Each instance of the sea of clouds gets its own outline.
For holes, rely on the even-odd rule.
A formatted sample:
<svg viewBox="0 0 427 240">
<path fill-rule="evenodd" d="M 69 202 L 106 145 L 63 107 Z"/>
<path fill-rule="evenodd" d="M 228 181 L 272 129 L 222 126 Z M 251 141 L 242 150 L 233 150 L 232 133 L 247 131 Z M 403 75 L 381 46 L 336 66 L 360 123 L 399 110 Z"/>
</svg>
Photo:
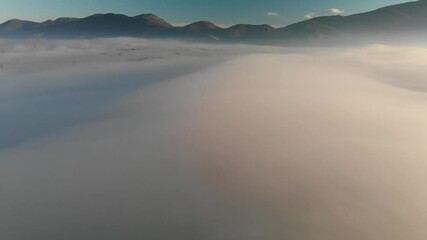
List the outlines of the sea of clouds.
<svg viewBox="0 0 427 240">
<path fill-rule="evenodd" d="M 391 46 L 377 45 L 354 48 L 325 48 L 297 49 L 236 45 L 217 45 L 121 38 L 117 39 L 54 41 L 37 40 L 0 42 L 0 213 L 0 238 L 17 240 L 36 239 L 112 239 L 308 239 L 323 240 L 396 239 L 424 240 L 427 236 L 424 225 L 427 220 L 427 190 L 422 186 L 427 180 L 427 151 L 424 146 L 427 139 L 427 75 L 424 70 L 427 64 L 427 48 L 420 46 Z"/>
</svg>

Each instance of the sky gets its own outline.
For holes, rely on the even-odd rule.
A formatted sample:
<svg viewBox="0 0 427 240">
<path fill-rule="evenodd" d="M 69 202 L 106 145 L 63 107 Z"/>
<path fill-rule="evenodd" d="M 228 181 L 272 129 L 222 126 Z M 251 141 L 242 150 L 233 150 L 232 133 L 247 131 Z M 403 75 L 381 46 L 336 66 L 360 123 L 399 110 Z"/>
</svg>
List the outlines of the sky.
<svg viewBox="0 0 427 240">
<path fill-rule="evenodd" d="M 380 7 L 410 1 L 408 0 L 286 0 L 71 0 L 0 0 L 0 22 L 15 18 L 37 21 L 42 21 L 66 16 L 71 17 L 83 17 L 97 13 L 120 13 L 133 16 L 145 13 L 153 13 L 174 24 L 181 25 L 200 20 L 211 21 L 218 24 L 229 25 L 238 23 L 265 24 L 280 26 L 286 25 L 309 18 L 321 15 L 331 15 L 338 14 L 345 15 L 372 10 Z"/>
</svg>

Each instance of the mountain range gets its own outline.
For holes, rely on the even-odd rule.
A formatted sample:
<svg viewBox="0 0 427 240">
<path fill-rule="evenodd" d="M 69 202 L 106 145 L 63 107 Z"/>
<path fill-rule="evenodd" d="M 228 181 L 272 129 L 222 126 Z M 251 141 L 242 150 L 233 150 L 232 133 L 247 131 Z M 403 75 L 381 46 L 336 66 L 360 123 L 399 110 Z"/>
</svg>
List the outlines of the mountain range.
<svg viewBox="0 0 427 240">
<path fill-rule="evenodd" d="M 153 14 L 144 14 L 132 17 L 120 14 L 97 14 L 82 18 L 60 18 L 39 23 L 30 21 L 13 19 L 0 24 L 0 37 L 5 38 L 87 38 L 114 37 L 172 38 L 229 42 L 257 42 L 280 43 L 291 43 L 304 42 L 322 39 L 336 39 L 340 38 L 351 39 L 370 37 L 378 37 L 383 38 L 409 36 L 420 34 L 427 35 L 427 0 L 418 1 L 388 6 L 373 11 L 346 16 L 326 16 L 313 18 L 281 28 L 275 28 L 269 25 L 259 25 L 239 24 L 227 28 L 223 28 L 207 21 L 201 21 L 180 27 L 174 26 L 163 19 Z"/>
</svg>

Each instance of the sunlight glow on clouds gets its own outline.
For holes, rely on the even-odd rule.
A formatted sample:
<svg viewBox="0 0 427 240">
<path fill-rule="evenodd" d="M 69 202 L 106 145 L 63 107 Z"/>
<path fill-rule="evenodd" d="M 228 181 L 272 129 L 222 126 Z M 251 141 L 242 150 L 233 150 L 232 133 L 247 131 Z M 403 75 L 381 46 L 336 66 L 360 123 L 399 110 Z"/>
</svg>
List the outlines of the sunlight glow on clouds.
<svg viewBox="0 0 427 240">
<path fill-rule="evenodd" d="M 313 12 L 309 13 L 308 13 L 304 16 L 306 19 L 310 19 L 313 18 L 317 16 L 317 13 Z"/>
<path fill-rule="evenodd" d="M 316 12 L 311 12 L 304 15 L 304 16 L 306 19 L 310 19 L 316 17 L 326 15 L 337 15 L 342 14 L 346 11 L 338 8 L 330 8 L 330 9 L 318 11 Z"/>
<path fill-rule="evenodd" d="M 329 12 L 333 14 L 341 14 L 345 12 L 346 11 L 336 8 L 333 8 L 329 9 Z"/>
</svg>

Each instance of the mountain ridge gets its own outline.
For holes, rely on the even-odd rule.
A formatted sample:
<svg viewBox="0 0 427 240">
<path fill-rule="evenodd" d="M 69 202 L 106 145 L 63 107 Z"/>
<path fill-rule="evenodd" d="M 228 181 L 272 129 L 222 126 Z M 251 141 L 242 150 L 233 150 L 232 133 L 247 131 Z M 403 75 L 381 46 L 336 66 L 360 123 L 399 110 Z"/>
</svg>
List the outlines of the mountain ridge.
<svg viewBox="0 0 427 240">
<path fill-rule="evenodd" d="M 299 22 L 280 28 L 275 28 L 266 24 L 257 25 L 245 24 L 238 24 L 225 28 L 220 27 L 209 21 L 199 21 L 183 26 L 174 26 L 151 12 L 131 17 L 123 14 L 107 13 L 96 14 L 81 18 L 74 18 L 64 17 L 39 23 L 25 20 L 13 19 L 0 24 L 0 37 L 7 38 L 28 38 L 32 37 L 55 38 L 87 38 L 112 37 L 174 38 L 201 40 L 210 40 L 229 42 L 253 42 L 282 43 L 302 41 L 311 41 L 319 39 L 334 39 L 342 37 L 351 38 L 370 36 L 385 36 L 422 33 L 427 35 L 427 0 L 421 0 L 387 6 L 371 11 L 345 16 L 338 15 L 317 17 Z"/>
</svg>

